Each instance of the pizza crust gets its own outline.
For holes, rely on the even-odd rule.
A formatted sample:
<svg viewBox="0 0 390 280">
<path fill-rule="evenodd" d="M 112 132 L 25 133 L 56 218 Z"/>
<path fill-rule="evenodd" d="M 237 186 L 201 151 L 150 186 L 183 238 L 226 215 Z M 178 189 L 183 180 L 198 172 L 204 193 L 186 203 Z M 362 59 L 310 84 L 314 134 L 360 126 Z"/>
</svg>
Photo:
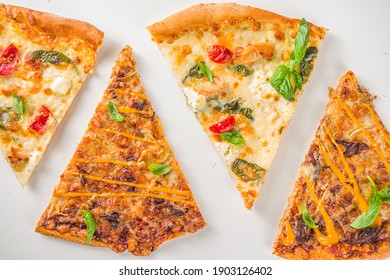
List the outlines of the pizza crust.
<svg viewBox="0 0 390 280">
<path fill-rule="evenodd" d="M 3 10 L 5 15 L 9 18 L 19 23 L 28 24 L 29 27 L 37 29 L 41 32 L 43 32 L 50 36 L 75 37 L 79 38 L 89 43 L 96 52 L 102 43 L 104 35 L 104 33 L 92 25 L 88 23 L 76 20 L 66 18 L 44 12 L 37 11 L 22 7 L 1 4 L 0 9 Z"/>
<path fill-rule="evenodd" d="M 172 15 L 163 20 L 147 27 L 153 37 L 165 37 L 174 36 L 181 33 L 185 33 L 196 27 L 203 25 L 210 25 L 219 24 L 228 21 L 233 24 L 241 20 L 255 20 L 259 22 L 275 23 L 292 28 L 299 24 L 300 20 L 288 18 L 274 13 L 257 8 L 231 3 L 211 3 L 196 5 Z M 320 27 L 310 24 L 310 31 L 321 38 L 325 36 L 326 32 L 325 28 Z"/>
</svg>

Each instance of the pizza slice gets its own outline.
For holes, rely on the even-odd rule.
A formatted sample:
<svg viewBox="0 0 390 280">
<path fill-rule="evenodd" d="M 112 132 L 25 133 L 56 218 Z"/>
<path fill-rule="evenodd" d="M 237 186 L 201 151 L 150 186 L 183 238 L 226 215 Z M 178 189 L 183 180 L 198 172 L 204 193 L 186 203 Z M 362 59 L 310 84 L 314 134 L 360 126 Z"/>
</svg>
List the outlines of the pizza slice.
<svg viewBox="0 0 390 280">
<path fill-rule="evenodd" d="M 131 48 L 127 45 L 121 52 L 114 67 L 108 87 L 90 122 L 89 126 L 70 163 L 61 177 L 60 183 L 56 186 L 51 201 L 37 224 L 36 231 L 56 237 L 90 245 L 108 247 L 117 252 L 129 251 L 136 255 L 148 255 L 165 241 L 203 228 L 206 224 L 197 206 L 187 182 L 165 138 L 159 119 L 155 114 L 136 71 Z"/>
<path fill-rule="evenodd" d="M 92 71 L 97 53 L 102 43 L 104 33 L 90 24 L 20 7 L 0 4 L 0 147 L 4 156 L 14 171 L 20 183 L 24 186 L 28 181 L 43 155 L 57 127 L 67 111 L 87 76 Z"/>
<path fill-rule="evenodd" d="M 274 245 L 274 254 L 290 259 L 374 259 L 390 257 L 390 156 L 390 134 L 381 121 L 374 108 L 372 102 L 375 97 L 359 86 L 356 78 L 352 72 L 348 72 L 341 79 L 336 90 L 330 89 L 328 104 L 313 141 L 300 168 L 300 174 L 289 199 L 288 206 L 280 223 L 280 229 Z"/>
<path fill-rule="evenodd" d="M 173 15 L 148 27 L 153 39 L 157 44 L 170 65 L 175 76 L 186 97 L 188 106 L 193 110 L 199 122 L 214 144 L 218 152 L 226 164 L 247 208 L 251 209 L 264 181 L 264 176 L 270 167 L 280 142 L 282 135 L 292 116 L 298 100 L 313 68 L 321 43 L 327 30 L 301 20 L 287 18 L 261 9 L 235 4 L 200 4 Z"/>
</svg>

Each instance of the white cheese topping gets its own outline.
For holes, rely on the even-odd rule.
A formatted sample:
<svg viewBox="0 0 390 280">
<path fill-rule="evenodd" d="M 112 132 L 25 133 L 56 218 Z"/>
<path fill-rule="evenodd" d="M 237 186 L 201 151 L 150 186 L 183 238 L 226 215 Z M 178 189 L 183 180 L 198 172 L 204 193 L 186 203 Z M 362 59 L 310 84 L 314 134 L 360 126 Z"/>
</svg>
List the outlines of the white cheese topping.
<svg viewBox="0 0 390 280">
<path fill-rule="evenodd" d="M 67 95 L 70 90 L 72 86 L 72 81 L 62 76 L 57 76 L 53 81 L 50 86 L 51 90 L 55 93 L 59 94 L 60 95 Z"/>
<path fill-rule="evenodd" d="M 187 87 L 183 87 L 183 90 L 187 98 L 187 101 L 191 108 L 196 112 L 206 103 L 206 99 L 204 95 L 200 94 L 193 90 Z"/>
</svg>

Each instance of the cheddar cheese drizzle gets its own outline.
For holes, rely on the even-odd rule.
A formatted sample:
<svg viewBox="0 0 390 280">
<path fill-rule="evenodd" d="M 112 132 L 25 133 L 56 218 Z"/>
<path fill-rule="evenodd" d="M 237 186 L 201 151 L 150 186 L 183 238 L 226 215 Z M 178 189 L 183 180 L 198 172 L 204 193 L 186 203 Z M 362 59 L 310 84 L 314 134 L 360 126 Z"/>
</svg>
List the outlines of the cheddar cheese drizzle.
<svg viewBox="0 0 390 280">
<path fill-rule="evenodd" d="M 153 116 L 154 114 L 154 112 L 152 111 L 139 110 L 131 107 L 117 107 L 117 109 L 119 112 L 127 114 L 132 113 L 136 113 L 146 115 Z"/>
<path fill-rule="evenodd" d="M 292 229 L 291 225 L 289 221 L 286 221 L 285 226 L 285 230 L 286 236 L 283 236 L 282 234 L 281 238 L 282 244 L 286 246 L 290 246 L 294 243 L 295 239 L 295 235 Z"/>
<path fill-rule="evenodd" d="M 362 131 L 369 141 L 373 146 L 377 153 L 384 163 L 387 170 L 390 172 L 390 165 L 375 141 L 368 132 L 358 119 L 356 118 L 348 106 L 339 98 L 337 99 L 340 106 L 345 110 L 348 115 L 352 120 Z"/>
<path fill-rule="evenodd" d="M 332 143 L 336 148 L 340 157 L 341 160 L 347 173 L 354 186 L 353 191 L 354 198 L 358 205 L 359 209 L 362 213 L 366 212 L 368 209 L 368 205 L 361 192 L 360 188 L 356 179 L 346 159 L 340 146 L 336 141 L 333 136 L 327 124 L 324 124 L 323 128 L 330 139 Z M 381 220 L 379 216 L 378 217 L 373 225 L 374 226 L 380 226 L 381 224 Z"/>
<path fill-rule="evenodd" d="M 173 201 L 191 205 L 195 205 L 195 201 L 189 201 L 172 197 L 161 195 L 146 193 L 88 193 L 75 192 L 71 193 L 55 193 L 56 196 L 71 197 L 80 197 L 85 196 L 90 197 L 94 196 L 95 197 L 109 198 L 116 197 L 148 197 L 159 198 Z"/>
<path fill-rule="evenodd" d="M 87 179 L 104 182 L 110 184 L 114 184 L 130 186 L 138 188 L 150 190 L 159 192 L 163 192 L 173 194 L 184 196 L 190 196 L 190 192 L 189 191 L 185 191 L 177 190 L 166 188 L 154 186 L 150 186 L 142 184 L 132 183 L 106 179 L 99 177 L 76 172 L 66 171 L 65 174 L 77 176 L 81 176 Z"/>
<path fill-rule="evenodd" d="M 134 92 L 126 91 L 122 89 L 115 89 L 114 92 L 118 94 L 129 94 L 136 97 L 147 100 L 148 99 L 146 95 L 139 93 Z"/>
<path fill-rule="evenodd" d="M 363 104 L 363 106 L 364 106 L 369 110 L 370 114 L 374 121 L 376 126 L 380 132 L 384 139 L 387 144 L 390 145 L 390 139 L 383 128 L 380 124 L 379 118 L 373 109 L 369 104 Z"/>
<path fill-rule="evenodd" d="M 110 133 L 120 135 L 124 137 L 126 137 L 133 140 L 146 142 L 147 143 L 154 144 L 158 144 L 158 142 L 154 140 L 147 139 L 140 137 L 127 133 L 114 130 L 105 128 L 96 128 L 97 131 L 107 132 Z"/>
<path fill-rule="evenodd" d="M 74 163 L 75 162 L 86 163 L 109 163 L 122 166 L 133 166 L 135 167 L 146 166 L 146 163 L 144 162 L 134 162 L 120 161 L 108 159 L 95 159 L 77 158 L 73 158 Z M 178 170 L 178 167 L 176 166 L 172 166 L 170 167 L 174 170 Z"/>
<path fill-rule="evenodd" d="M 312 183 L 309 179 L 306 174 L 303 174 L 303 176 L 309 189 L 310 195 L 313 201 L 314 201 L 318 208 L 320 213 L 324 219 L 327 235 L 322 234 L 319 230 L 318 228 L 314 228 L 314 231 L 316 235 L 318 241 L 321 245 L 325 246 L 329 245 L 336 244 L 339 242 L 339 237 L 336 230 L 335 231 L 334 225 L 332 219 L 331 219 L 321 201 L 320 202 L 317 196 L 316 196 L 314 187 Z"/>
</svg>

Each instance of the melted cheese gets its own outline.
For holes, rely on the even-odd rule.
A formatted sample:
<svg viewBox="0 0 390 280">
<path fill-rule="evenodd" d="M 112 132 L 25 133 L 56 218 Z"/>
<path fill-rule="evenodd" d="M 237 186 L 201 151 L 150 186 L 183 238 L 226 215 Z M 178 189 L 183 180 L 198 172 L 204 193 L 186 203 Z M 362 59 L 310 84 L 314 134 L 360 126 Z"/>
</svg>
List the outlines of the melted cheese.
<svg viewBox="0 0 390 280">
<path fill-rule="evenodd" d="M 72 81 L 69 79 L 65 77 L 61 76 L 57 76 L 53 81 L 50 86 L 51 90 L 55 93 L 60 95 L 64 95 L 68 94 L 72 86 Z"/>
</svg>

